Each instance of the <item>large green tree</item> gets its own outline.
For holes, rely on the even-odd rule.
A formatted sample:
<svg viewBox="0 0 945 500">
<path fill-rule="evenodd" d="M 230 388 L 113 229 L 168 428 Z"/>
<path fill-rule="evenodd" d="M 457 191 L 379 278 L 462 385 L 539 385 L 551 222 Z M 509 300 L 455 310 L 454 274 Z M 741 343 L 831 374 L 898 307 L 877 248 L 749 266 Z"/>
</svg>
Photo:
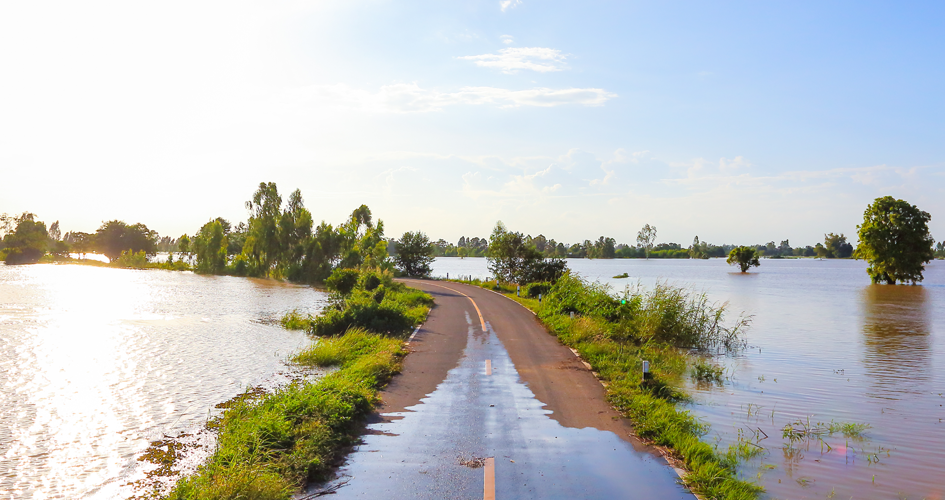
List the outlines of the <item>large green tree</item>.
<svg viewBox="0 0 945 500">
<path fill-rule="evenodd" d="M 414 232 L 405 232 L 396 245 L 397 254 L 395 258 L 398 267 L 408 276 L 429 276 L 431 270 L 430 265 L 434 260 L 435 249 L 433 244 L 429 239 L 426 234 L 420 231 Z"/>
<path fill-rule="evenodd" d="M 196 259 L 196 268 L 197 272 L 208 274 L 221 274 L 226 270 L 227 262 L 227 248 L 228 244 L 227 233 L 220 219 L 207 222 L 194 237 L 191 246 Z"/>
<path fill-rule="evenodd" d="M 35 214 L 29 213 L 24 213 L 12 219 L 16 224 L 14 230 L 4 235 L 3 240 L 3 249 L 1 253 L 6 264 L 24 264 L 36 262 L 45 255 L 48 243 L 48 233 L 45 224 L 40 221 L 35 221 Z"/>
<path fill-rule="evenodd" d="M 863 223 L 857 227 L 859 242 L 854 254 L 857 259 L 865 259 L 869 264 L 867 271 L 873 283 L 893 284 L 909 281 L 914 284 L 923 280 L 924 264 L 933 259 L 933 239 L 929 233 L 928 224 L 931 219 L 930 215 L 905 201 L 886 196 L 875 200 L 865 211 Z"/>
<path fill-rule="evenodd" d="M 726 262 L 731 265 L 738 265 L 742 273 L 746 273 L 750 268 L 760 266 L 760 262 L 755 248 L 747 246 L 741 246 L 732 249 L 728 257 Z"/>
<path fill-rule="evenodd" d="M 103 223 L 101 227 L 97 230 L 93 240 L 94 248 L 113 261 L 117 259 L 123 251 L 129 250 L 133 253 L 143 252 L 150 257 L 157 253 L 157 233 L 149 229 L 144 224 L 140 223 L 129 225 L 122 221 L 112 220 Z"/>
</svg>

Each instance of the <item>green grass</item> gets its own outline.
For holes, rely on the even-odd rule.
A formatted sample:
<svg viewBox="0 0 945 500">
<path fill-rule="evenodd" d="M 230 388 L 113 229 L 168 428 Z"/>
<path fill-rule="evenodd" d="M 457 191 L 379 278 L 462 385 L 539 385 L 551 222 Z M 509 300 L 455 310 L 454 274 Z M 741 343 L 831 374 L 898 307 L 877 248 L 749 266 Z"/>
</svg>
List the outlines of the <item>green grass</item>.
<svg viewBox="0 0 945 500">
<path fill-rule="evenodd" d="M 623 303 L 612 295 L 607 287 L 566 275 L 549 292 L 541 302 L 506 292 L 509 297 L 535 312 L 546 328 L 564 344 L 576 350 L 605 384 L 609 401 L 623 414 L 631 419 L 639 436 L 657 445 L 667 447 L 689 470 L 684 480 L 690 488 L 710 499 L 755 499 L 763 488 L 738 477 L 736 470 L 738 460 L 755 456 L 762 451 L 745 442 L 721 454 L 700 439 L 708 432 L 708 426 L 698 421 L 678 404 L 689 401 L 689 396 L 677 388 L 692 364 L 699 366 L 700 358 L 688 355 L 684 347 L 737 349 L 744 344 L 743 334 L 748 322 L 746 318 L 738 318 L 733 326 L 726 326 L 723 307 L 710 304 L 704 295 L 662 284 L 650 292 L 627 289 Z M 649 360 L 652 380 L 642 381 L 642 360 Z M 702 369 L 708 376 L 715 377 L 718 370 L 702 361 Z"/>
<path fill-rule="evenodd" d="M 219 431 L 217 449 L 205 464 L 193 475 L 180 480 L 167 498 L 171 500 L 209 500 L 226 499 L 287 500 L 308 482 L 326 479 L 333 466 L 339 463 L 346 449 L 358 440 L 361 422 L 378 401 L 378 392 L 401 368 L 407 331 L 401 325 L 415 326 L 425 319 L 432 302 L 430 295 L 387 280 L 382 284 L 365 279 L 372 290 L 362 290 L 373 304 L 389 303 L 388 312 L 395 311 L 398 316 L 385 313 L 374 318 L 358 317 L 376 328 L 372 331 L 362 326 L 349 325 L 342 334 L 323 336 L 311 347 L 296 354 L 291 361 L 307 367 L 338 367 L 315 382 L 299 381 L 272 393 L 234 399 L 219 420 L 211 424 Z M 321 320 L 292 311 L 281 322 L 288 328 L 315 329 Z M 343 318 L 347 310 L 359 307 L 360 302 L 349 297 L 334 305 Z M 377 301 L 377 290 L 386 290 Z"/>
<path fill-rule="evenodd" d="M 312 383 L 298 382 L 263 397 L 235 401 L 225 412 L 219 422 L 218 448 L 196 475 L 180 480 L 168 498 L 174 500 L 241 498 L 266 500 L 287 499 L 308 481 L 324 479 L 341 457 L 342 450 L 357 440 L 360 421 L 377 403 L 377 392 L 400 368 L 405 351 L 402 340 L 357 329 L 338 337 L 322 339 L 312 347 L 296 355 L 293 361 L 302 365 L 324 367 L 336 365 L 339 369 Z"/>
</svg>

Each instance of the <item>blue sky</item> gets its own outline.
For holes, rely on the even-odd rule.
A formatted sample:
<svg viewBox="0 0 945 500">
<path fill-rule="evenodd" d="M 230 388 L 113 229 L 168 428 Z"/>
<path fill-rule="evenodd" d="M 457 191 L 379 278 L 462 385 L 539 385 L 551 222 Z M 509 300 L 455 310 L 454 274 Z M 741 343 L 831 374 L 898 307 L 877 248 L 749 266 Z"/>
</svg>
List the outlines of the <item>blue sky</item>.
<svg viewBox="0 0 945 500">
<path fill-rule="evenodd" d="M 548 2 L 492 0 L 479 2 L 292 2 L 275 7 L 249 2 L 132 4 L 126 2 L 0 5 L 0 212 L 32 211 L 48 222 L 59 219 L 64 229 L 91 231 L 108 218 L 145 223 L 162 234 L 192 233 L 211 217 L 245 220 L 243 204 L 260 181 L 275 181 L 286 194 L 299 187 L 316 220 L 338 221 L 363 202 L 385 221 L 389 236 L 420 228 L 433 237 L 486 236 L 499 218 L 513 229 L 572 242 L 607 235 L 629 243 L 644 223 L 658 226 L 658 241 L 744 243 L 787 239 L 796 245 L 820 242 L 825 232 L 853 234 L 867 204 L 884 194 L 903 198 L 933 214 L 932 235 L 945 240 L 945 5 L 937 2 Z"/>
</svg>

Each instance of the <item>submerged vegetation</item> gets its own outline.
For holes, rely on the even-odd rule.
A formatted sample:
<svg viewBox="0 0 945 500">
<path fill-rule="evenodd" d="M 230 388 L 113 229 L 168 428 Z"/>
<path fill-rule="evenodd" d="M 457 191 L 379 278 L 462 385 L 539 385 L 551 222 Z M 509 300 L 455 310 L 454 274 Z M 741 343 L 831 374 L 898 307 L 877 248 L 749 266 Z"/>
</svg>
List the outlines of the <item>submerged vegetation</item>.
<svg viewBox="0 0 945 500">
<path fill-rule="evenodd" d="M 314 382 L 298 381 L 273 393 L 251 398 L 237 399 L 213 425 L 219 429 L 217 449 L 197 473 L 178 482 L 168 497 L 172 500 L 242 498 L 264 500 L 287 500 L 309 481 L 323 480 L 340 459 L 345 448 L 356 442 L 363 418 L 378 402 L 378 391 L 400 370 L 407 332 L 426 318 L 433 297 L 392 281 L 390 272 L 376 268 L 368 271 L 336 270 L 331 279 L 333 304 L 330 312 L 316 319 L 289 312 L 282 320 L 284 327 L 308 330 L 323 335 L 313 345 L 294 356 L 292 361 L 306 367 L 338 367 Z"/>
<path fill-rule="evenodd" d="M 689 471 L 684 480 L 691 488 L 709 498 L 726 499 L 748 499 L 756 497 L 761 488 L 738 477 L 736 471 L 737 459 L 753 452 L 746 449 L 722 453 L 700 439 L 709 431 L 688 412 L 678 408 L 677 403 L 687 401 L 688 396 L 676 388 L 690 365 L 689 351 L 737 350 L 744 346 L 744 332 L 751 318 L 740 317 L 731 322 L 725 321 L 726 306 L 710 303 L 705 295 L 661 283 L 652 290 L 627 287 L 620 299 L 614 295 L 609 287 L 596 283 L 590 283 L 568 272 L 552 286 L 541 301 L 519 297 L 497 283 L 474 280 L 469 283 L 503 291 L 533 310 L 550 331 L 564 344 L 576 350 L 606 385 L 608 398 L 615 407 L 634 422 L 635 430 L 640 436 L 668 449 Z M 703 362 L 701 372 L 707 381 L 721 377 L 721 370 Z M 641 372 L 644 359 L 650 362 L 651 380 L 644 380 Z"/>
</svg>

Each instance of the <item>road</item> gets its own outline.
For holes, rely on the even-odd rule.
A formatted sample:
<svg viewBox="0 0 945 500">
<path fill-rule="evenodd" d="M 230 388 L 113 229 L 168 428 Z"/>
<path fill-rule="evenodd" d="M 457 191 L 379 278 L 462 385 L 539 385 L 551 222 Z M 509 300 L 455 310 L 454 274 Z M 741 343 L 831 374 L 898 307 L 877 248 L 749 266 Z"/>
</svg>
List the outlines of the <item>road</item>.
<svg viewBox="0 0 945 500">
<path fill-rule="evenodd" d="M 678 477 L 665 461 L 633 438 L 631 425 L 606 403 L 604 389 L 582 362 L 543 328 L 531 312 L 508 298 L 484 289 L 456 283 L 419 280 L 401 280 L 434 296 L 436 303 L 427 320 L 411 340 L 403 371 L 382 392 L 383 403 L 369 423 L 363 441 L 339 470 L 337 478 L 317 490 L 334 490 L 333 498 L 436 499 L 598 499 L 629 498 L 694 499 L 678 482 Z"/>
</svg>

